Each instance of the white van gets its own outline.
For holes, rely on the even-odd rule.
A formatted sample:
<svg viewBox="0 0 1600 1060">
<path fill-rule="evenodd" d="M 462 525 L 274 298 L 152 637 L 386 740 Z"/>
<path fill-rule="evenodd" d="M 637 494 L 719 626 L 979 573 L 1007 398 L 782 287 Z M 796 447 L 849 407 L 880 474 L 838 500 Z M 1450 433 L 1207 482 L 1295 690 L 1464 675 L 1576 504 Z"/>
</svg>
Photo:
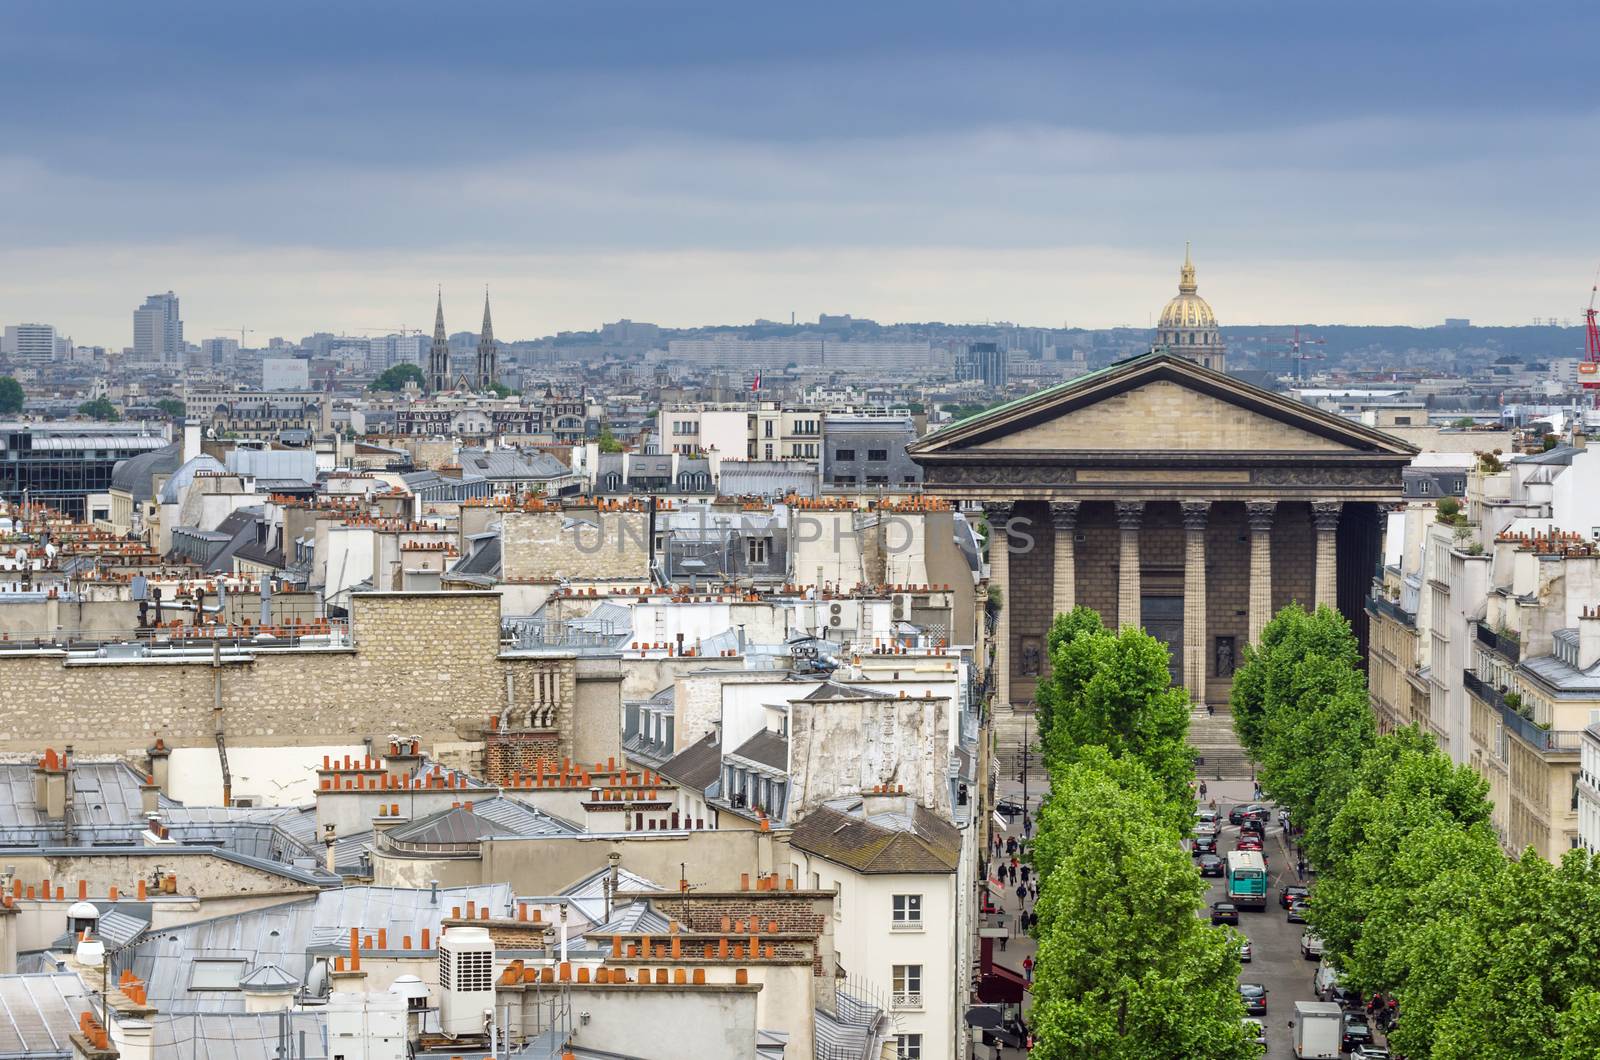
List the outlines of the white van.
<svg viewBox="0 0 1600 1060">
<path fill-rule="evenodd" d="M 1320 960 L 1323 954 L 1323 943 L 1319 936 L 1308 930 L 1302 934 L 1301 943 L 1302 955 L 1308 960 Z"/>
<path fill-rule="evenodd" d="M 1339 972 L 1324 959 L 1319 965 L 1314 978 L 1314 988 L 1318 997 L 1324 1000 L 1328 1000 L 1333 989 L 1339 984 Z"/>
</svg>

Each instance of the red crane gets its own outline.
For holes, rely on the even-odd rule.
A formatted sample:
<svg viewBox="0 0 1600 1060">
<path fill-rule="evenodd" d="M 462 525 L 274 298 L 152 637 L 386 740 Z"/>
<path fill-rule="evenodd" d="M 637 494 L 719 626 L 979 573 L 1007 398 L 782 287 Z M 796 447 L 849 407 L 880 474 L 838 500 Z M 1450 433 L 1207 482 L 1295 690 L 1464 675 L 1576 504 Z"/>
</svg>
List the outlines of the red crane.
<svg viewBox="0 0 1600 1060">
<path fill-rule="evenodd" d="M 1586 340 L 1585 359 L 1577 365 L 1582 388 L 1596 391 L 1594 402 L 1595 407 L 1600 408 L 1600 328 L 1597 324 L 1596 296 L 1600 291 L 1600 270 L 1597 270 L 1597 281 L 1591 288 L 1591 300 L 1585 312 L 1585 324 Z"/>
</svg>

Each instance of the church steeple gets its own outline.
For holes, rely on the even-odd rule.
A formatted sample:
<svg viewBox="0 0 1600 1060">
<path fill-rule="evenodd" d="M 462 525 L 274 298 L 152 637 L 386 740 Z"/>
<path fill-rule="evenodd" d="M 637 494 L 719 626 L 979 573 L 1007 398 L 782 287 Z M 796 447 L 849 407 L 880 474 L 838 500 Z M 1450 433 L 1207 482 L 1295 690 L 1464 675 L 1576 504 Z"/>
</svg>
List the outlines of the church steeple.
<svg viewBox="0 0 1600 1060">
<path fill-rule="evenodd" d="M 1186 241 L 1185 261 L 1180 272 L 1180 281 L 1179 288 L 1180 294 L 1193 294 L 1197 293 L 1196 272 L 1191 258 L 1190 243 Z"/>
<path fill-rule="evenodd" d="M 429 392 L 440 393 L 449 389 L 450 366 L 449 349 L 442 308 L 442 285 L 439 290 L 433 338 L 429 353 L 427 377 Z"/>
<path fill-rule="evenodd" d="M 486 286 L 483 322 L 476 354 L 475 388 L 481 393 L 488 393 L 497 381 L 497 350 L 493 334 L 489 296 Z"/>
</svg>

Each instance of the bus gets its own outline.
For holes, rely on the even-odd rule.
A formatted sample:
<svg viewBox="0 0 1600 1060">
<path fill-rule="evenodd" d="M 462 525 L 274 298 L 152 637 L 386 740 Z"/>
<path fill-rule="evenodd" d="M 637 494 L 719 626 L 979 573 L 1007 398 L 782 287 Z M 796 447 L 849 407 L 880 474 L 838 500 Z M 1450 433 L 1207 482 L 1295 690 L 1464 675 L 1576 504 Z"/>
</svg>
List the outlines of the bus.
<svg viewBox="0 0 1600 1060">
<path fill-rule="evenodd" d="M 1265 910 L 1267 898 L 1267 873 L 1265 863 L 1260 852 L 1252 851 L 1233 851 L 1227 857 L 1226 892 L 1228 899 L 1241 909 Z"/>
</svg>

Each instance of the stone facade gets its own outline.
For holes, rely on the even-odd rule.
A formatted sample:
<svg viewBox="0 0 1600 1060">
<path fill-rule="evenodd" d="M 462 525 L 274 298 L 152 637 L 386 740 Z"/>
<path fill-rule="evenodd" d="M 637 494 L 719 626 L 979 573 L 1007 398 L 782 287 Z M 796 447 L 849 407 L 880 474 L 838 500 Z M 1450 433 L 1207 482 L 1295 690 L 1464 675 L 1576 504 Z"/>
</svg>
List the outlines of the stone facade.
<svg viewBox="0 0 1600 1060">
<path fill-rule="evenodd" d="M 554 583 L 563 580 L 633 579 L 642 585 L 650 583 L 650 515 L 645 509 L 607 510 L 575 507 L 542 511 L 509 511 L 502 516 L 502 567 L 505 580 Z"/>
<path fill-rule="evenodd" d="M 224 654 L 217 668 L 209 656 L 155 656 L 131 660 L 86 660 L 55 650 L 0 655 L 0 683 L 14 707 L 0 718 L 0 750 L 30 753 L 69 742 L 81 753 L 111 752 L 140 757 L 156 735 L 170 747 L 216 746 L 217 724 L 213 709 L 218 683 L 221 688 L 221 725 L 229 744 L 265 746 L 350 742 L 393 735 L 421 737 L 425 745 L 481 740 L 491 718 L 508 712 L 523 719 L 538 710 L 543 728 L 561 732 L 562 754 L 571 754 L 572 705 L 576 698 L 576 660 L 570 656 L 501 654 L 499 596 L 490 592 L 355 594 L 352 599 L 352 649 L 261 649 L 240 655 Z"/>
</svg>

